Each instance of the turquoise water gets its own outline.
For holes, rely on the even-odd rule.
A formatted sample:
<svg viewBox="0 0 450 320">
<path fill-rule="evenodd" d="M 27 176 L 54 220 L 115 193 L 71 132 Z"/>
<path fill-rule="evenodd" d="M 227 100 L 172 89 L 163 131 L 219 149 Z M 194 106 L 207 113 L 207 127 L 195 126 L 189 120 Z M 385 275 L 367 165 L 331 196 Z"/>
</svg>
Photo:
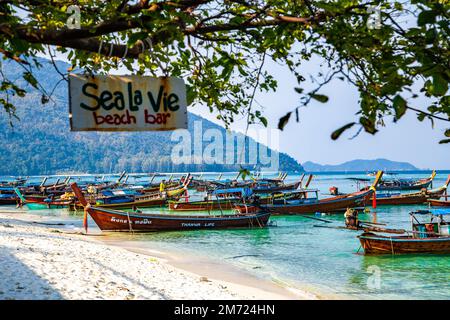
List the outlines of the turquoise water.
<svg viewBox="0 0 450 320">
<path fill-rule="evenodd" d="M 334 223 L 327 223 L 298 216 L 278 217 L 270 218 L 276 225 L 264 229 L 193 231 L 140 234 L 131 236 L 123 234 L 108 234 L 109 238 L 130 240 L 140 247 L 163 250 L 183 251 L 187 254 L 200 255 L 227 263 L 250 272 L 259 277 L 276 281 L 295 287 L 304 288 L 322 296 L 362 299 L 448 299 L 450 295 L 450 255 L 363 256 L 357 237 L 358 232 L 319 227 L 315 226 L 343 225 L 343 215 L 320 216 Z M 381 206 L 367 214 L 360 215 L 360 219 L 388 223 L 390 227 L 410 229 L 409 212 L 426 206 Z M 310 187 L 319 189 L 325 194 L 330 186 L 337 186 L 343 192 L 351 192 L 360 187 L 353 181 L 346 178 L 353 177 L 367 178 L 366 174 L 320 174 L 315 177 Z M 50 214 L 60 219 L 70 221 L 77 226 L 81 225 L 81 216 L 71 215 L 62 210 L 47 210 L 33 213 L 45 215 Z M 434 188 L 443 185 L 448 174 L 439 173 L 435 179 Z M 404 178 L 420 178 L 430 174 L 429 173 L 405 174 L 398 176 Z M 290 180 L 294 180 L 298 177 L 291 176 Z"/>
</svg>

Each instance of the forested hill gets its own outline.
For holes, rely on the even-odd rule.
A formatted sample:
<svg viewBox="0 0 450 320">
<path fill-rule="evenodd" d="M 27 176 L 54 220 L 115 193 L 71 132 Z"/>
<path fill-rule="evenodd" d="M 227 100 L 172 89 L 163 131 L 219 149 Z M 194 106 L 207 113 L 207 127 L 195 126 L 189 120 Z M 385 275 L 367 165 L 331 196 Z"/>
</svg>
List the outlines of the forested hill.
<svg viewBox="0 0 450 320">
<path fill-rule="evenodd" d="M 20 120 L 10 119 L 4 109 L 0 110 L 0 141 L 1 145 L 0 160 L 0 175 L 33 175 L 77 172 L 81 173 L 106 173 L 126 170 L 130 172 L 147 172 L 160 171 L 164 172 L 209 171 L 237 171 L 240 165 L 206 164 L 174 164 L 171 160 L 172 148 L 179 142 L 171 140 L 172 132 L 127 132 L 119 133 L 97 132 L 71 132 L 69 127 L 68 108 L 68 94 L 67 83 L 63 80 L 55 90 L 51 101 L 45 104 L 40 103 L 42 96 L 37 90 L 31 89 L 25 98 L 11 98 L 17 107 L 16 114 Z M 49 93 L 60 78 L 50 61 L 40 58 L 43 67 L 36 72 L 36 77 Z M 302 166 L 290 156 L 281 153 L 279 157 L 280 171 L 303 171 Z M 189 131 L 193 133 L 194 121 L 201 121 L 203 131 L 210 129 L 220 129 L 225 138 L 225 129 L 189 112 Z M 14 62 L 2 61 L 3 73 L 16 78 L 18 84 L 24 70 Z M 66 71 L 69 65 L 62 62 L 56 62 L 60 70 Z M 236 150 L 234 155 L 236 159 L 239 151 Z M 253 169 L 253 165 L 243 166 Z M 248 149 L 246 149 L 246 160 L 248 157 Z M 203 148 L 209 144 L 205 141 Z M 10 121 L 14 124 L 11 128 Z"/>
</svg>

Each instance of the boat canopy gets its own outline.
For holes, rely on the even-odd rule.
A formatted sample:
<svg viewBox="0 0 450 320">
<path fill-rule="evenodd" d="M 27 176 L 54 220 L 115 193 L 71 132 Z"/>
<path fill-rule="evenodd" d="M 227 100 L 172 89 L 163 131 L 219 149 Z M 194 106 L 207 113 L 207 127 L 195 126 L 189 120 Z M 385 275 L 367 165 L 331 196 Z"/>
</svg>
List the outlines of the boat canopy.
<svg viewBox="0 0 450 320">
<path fill-rule="evenodd" d="M 250 188 L 246 187 L 237 187 L 239 188 L 235 188 L 217 189 L 215 190 L 210 194 L 215 195 L 229 194 L 236 193 L 240 193 L 242 197 L 249 197 L 252 195 L 252 191 Z"/>
<path fill-rule="evenodd" d="M 102 195 L 107 197 L 112 196 L 119 196 L 138 195 L 135 190 L 104 190 L 100 192 Z"/>
<path fill-rule="evenodd" d="M 439 209 L 421 210 L 413 212 L 411 213 L 413 214 L 430 214 L 436 216 L 446 215 L 450 215 L 450 208 L 443 208 Z"/>
<path fill-rule="evenodd" d="M 450 215 L 450 208 L 446 209 L 442 209 L 444 208 L 440 209 L 432 209 L 430 210 L 432 214 L 437 216 L 442 215 Z"/>
</svg>

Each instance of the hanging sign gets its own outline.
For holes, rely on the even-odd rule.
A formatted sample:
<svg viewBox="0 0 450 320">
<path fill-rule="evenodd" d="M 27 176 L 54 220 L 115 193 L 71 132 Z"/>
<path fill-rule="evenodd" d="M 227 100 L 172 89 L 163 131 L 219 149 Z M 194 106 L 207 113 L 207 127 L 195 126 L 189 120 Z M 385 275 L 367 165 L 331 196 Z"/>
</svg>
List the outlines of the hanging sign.
<svg viewBox="0 0 450 320">
<path fill-rule="evenodd" d="M 72 131 L 145 131 L 187 129 L 187 114 L 186 89 L 183 79 L 170 77 L 158 78 L 143 76 L 120 76 L 108 75 L 88 76 L 76 74 L 69 74 L 69 103 L 70 123 Z"/>
</svg>

